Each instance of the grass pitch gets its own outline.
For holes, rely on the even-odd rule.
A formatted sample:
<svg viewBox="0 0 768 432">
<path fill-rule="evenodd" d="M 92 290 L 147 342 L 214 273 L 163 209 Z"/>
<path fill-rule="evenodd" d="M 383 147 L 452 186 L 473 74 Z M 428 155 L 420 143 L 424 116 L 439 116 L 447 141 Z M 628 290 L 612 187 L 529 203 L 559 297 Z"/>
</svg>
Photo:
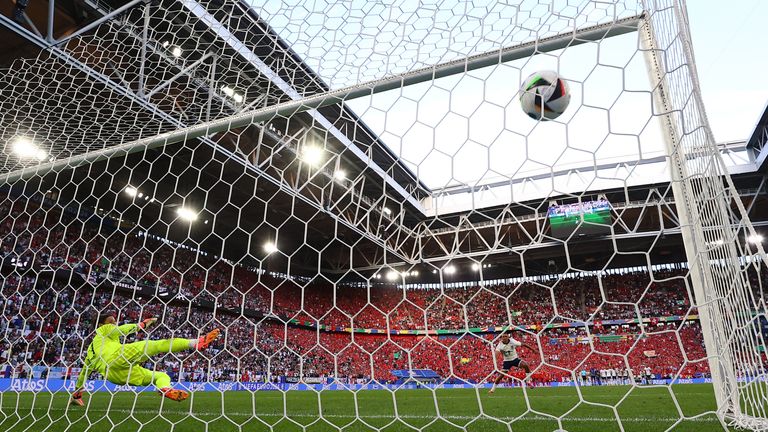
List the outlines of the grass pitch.
<svg viewBox="0 0 768 432">
<path fill-rule="evenodd" d="M 527 402 L 522 389 L 499 388 L 494 396 L 489 396 L 486 389 L 400 390 L 395 393 L 385 390 L 351 392 L 341 391 L 258 392 L 196 393 L 188 400 L 180 403 L 162 399 L 155 393 L 96 393 L 86 396 L 86 408 L 67 406 L 68 394 L 0 393 L 0 431 L 25 432 L 47 431 L 56 432 L 106 431 L 123 432 L 133 431 L 152 432 L 168 431 L 189 432 L 271 431 L 275 432 L 376 431 L 394 432 L 422 430 L 426 432 L 451 431 L 517 431 L 534 432 L 564 429 L 570 432 L 626 431 L 647 432 L 660 431 L 693 432 L 722 431 L 722 427 L 713 414 L 715 402 L 711 385 L 681 385 L 670 388 L 593 387 L 573 388 L 535 388 L 526 390 Z"/>
</svg>

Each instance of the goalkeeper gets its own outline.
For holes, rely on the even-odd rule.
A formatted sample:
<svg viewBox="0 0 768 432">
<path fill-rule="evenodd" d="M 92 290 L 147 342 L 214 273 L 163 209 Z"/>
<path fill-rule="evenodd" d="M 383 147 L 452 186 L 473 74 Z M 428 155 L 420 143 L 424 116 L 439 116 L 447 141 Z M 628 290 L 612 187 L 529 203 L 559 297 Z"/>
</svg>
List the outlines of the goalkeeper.
<svg viewBox="0 0 768 432">
<path fill-rule="evenodd" d="M 183 390 L 171 388 L 171 378 L 166 373 L 145 369 L 139 365 L 153 356 L 168 353 L 174 353 L 186 350 L 205 350 L 218 336 L 220 330 L 216 329 L 197 339 L 188 339 L 176 338 L 160 340 L 148 340 L 125 344 L 120 343 L 120 337 L 134 333 L 140 329 L 145 329 L 154 324 L 158 318 L 148 318 L 137 324 L 127 324 L 117 327 L 115 317 L 110 314 L 100 317 L 94 338 L 87 350 L 87 354 L 76 384 L 76 390 L 72 396 L 72 403 L 83 406 L 83 388 L 85 381 L 92 372 L 97 371 L 109 382 L 120 385 L 144 386 L 153 384 L 163 396 L 176 401 L 183 401 L 189 397 L 189 393 Z"/>
</svg>

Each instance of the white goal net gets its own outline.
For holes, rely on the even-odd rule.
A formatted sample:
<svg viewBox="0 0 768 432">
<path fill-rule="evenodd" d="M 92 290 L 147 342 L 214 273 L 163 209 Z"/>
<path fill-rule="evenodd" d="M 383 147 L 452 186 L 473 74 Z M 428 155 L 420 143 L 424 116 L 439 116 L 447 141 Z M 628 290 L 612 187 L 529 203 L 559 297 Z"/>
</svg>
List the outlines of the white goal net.
<svg viewBox="0 0 768 432">
<path fill-rule="evenodd" d="M 766 255 L 751 221 L 754 197 L 736 187 L 728 171 L 744 154 L 716 145 L 702 103 L 684 0 L 565 1 L 307 2 L 245 0 L 163 0 L 136 4 L 101 24 L 41 51 L 37 57 L 18 59 L 0 72 L 0 283 L 0 430 L 466 431 L 477 430 L 768 430 L 765 287 Z M 526 107 L 524 79 L 561 78 L 556 91 L 571 98 L 561 115 L 538 96 Z M 126 326 L 101 346 L 108 318 Z"/>
</svg>

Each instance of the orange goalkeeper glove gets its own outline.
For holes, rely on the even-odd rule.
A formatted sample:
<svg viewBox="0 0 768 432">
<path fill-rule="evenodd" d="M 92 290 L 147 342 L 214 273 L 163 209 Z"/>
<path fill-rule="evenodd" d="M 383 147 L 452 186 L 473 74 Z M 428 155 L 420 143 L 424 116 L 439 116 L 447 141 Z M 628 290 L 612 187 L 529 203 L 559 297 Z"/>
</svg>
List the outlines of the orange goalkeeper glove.
<svg viewBox="0 0 768 432">
<path fill-rule="evenodd" d="M 157 318 L 152 317 L 154 318 L 148 318 L 144 320 L 139 323 L 139 327 L 142 329 L 145 329 L 153 325 L 157 322 Z"/>
</svg>

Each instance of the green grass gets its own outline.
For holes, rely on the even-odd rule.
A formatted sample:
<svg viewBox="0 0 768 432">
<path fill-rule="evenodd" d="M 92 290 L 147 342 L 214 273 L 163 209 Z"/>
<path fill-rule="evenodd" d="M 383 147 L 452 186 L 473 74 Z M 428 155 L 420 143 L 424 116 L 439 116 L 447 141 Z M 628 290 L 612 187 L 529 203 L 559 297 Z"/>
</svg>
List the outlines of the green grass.
<svg viewBox="0 0 768 432">
<path fill-rule="evenodd" d="M 500 389 L 491 397 L 483 389 L 401 390 L 393 393 L 385 390 L 352 392 L 341 391 L 309 392 L 261 392 L 195 393 L 190 400 L 180 403 L 163 400 L 155 393 L 96 393 L 86 396 L 87 408 L 67 407 L 68 394 L 0 393 L 0 431 L 74 431 L 156 432 L 163 431 L 196 432 L 242 431 L 309 432 L 336 431 L 454 431 L 487 432 L 504 431 L 549 432 L 562 428 L 571 432 L 598 432 L 621 431 L 649 432 L 666 430 L 700 432 L 724 430 L 710 412 L 716 407 L 711 385 L 682 385 L 671 388 L 590 387 L 580 388 L 581 397 L 575 388 L 538 388 L 526 390 L 528 404 L 521 389 Z M 682 420 L 674 399 L 687 420 Z M 562 417 L 562 426 L 557 423 L 556 417 Z M 617 416 L 623 420 L 620 427 Z"/>
</svg>

